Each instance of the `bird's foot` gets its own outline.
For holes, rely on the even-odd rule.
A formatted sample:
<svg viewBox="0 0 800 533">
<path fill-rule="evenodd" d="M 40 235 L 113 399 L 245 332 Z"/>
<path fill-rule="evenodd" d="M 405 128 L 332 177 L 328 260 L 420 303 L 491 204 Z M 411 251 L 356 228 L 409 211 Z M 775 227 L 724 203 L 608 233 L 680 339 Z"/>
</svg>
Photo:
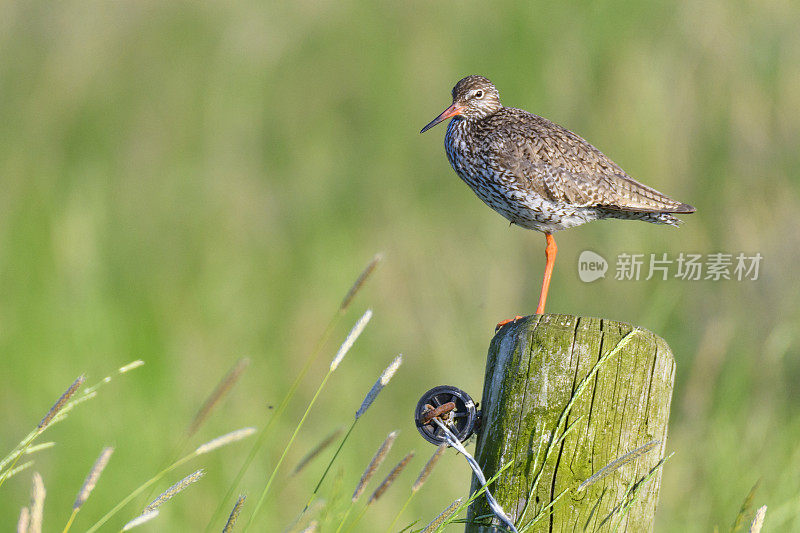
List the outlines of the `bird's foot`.
<svg viewBox="0 0 800 533">
<path fill-rule="evenodd" d="M 508 319 L 500 322 L 496 325 L 495 332 L 496 332 L 505 325 L 509 323 L 516 323 L 516 321 L 521 319 L 525 317 L 523 317 L 518 315 L 512 319 Z"/>
</svg>

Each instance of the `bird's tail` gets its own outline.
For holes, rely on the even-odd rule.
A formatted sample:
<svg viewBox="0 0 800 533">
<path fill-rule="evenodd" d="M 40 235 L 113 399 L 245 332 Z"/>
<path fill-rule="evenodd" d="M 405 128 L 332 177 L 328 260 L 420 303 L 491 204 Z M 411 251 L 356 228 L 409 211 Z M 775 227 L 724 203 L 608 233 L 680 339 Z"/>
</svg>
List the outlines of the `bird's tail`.
<svg viewBox="0 0 800 533">
<path fill-rule="evenodd" d="M 602 218 L 612 218 L 630 220 L 639 220 L 655 224 L 669 225 L 677 228 L 683 221 L 670 213 L 664 212 L 640 212 L 626 211 L 604 210 Z"/>
</svg>

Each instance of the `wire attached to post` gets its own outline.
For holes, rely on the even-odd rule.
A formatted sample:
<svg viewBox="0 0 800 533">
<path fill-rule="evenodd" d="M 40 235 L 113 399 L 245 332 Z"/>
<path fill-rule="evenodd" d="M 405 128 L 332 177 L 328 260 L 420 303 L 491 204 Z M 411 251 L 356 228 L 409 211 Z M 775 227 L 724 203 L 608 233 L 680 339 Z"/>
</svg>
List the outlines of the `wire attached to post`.
<svg viewBox="0 0 800 533">
<path fill-rule="evenodd" d="M 432 419 L 444 432 L 445 437 L 449 445 L 454 448 L 465 457 L 469 465 L 475 474 L 485 491 L 486 498 L 492 511 L 513 533 L 519 533 L 511 520 L 489 491 L 486 478 L 477 462 L 472 455 L 470 455 L 455 435 L 449 429 L 446 425 L 437 418 Z"/>
</svg>

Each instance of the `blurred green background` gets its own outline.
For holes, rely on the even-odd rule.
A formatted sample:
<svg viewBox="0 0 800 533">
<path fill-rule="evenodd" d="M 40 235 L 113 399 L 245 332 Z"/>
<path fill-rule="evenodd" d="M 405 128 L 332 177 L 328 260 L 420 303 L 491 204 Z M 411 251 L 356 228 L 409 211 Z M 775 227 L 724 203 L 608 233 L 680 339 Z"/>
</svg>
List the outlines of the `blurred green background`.
<svg viewBox="0 0 800 533">
<path fill-rule="evenodd" d="M 325 461 L 314 463 L 302 475 L 289 479 L 287 469 L 334 428 L 350 421 L 364 394 L 394 355 L 403 352 L 406 363 L 357 428 L 322 496 L 330 498 L 338 479 L 347 498 L 385 433 L 401 430 L 389 463 L 414 447 L 417 457 L 403 477 L 365 516 L 358 529 L 379 532 L 400 508 L 419 469 L 433 450 L 415 431 L 410 416 L 420 393 L 437 384 L 454 384 L 480 398 L 486 350 L 496 321 L 535 310 L 544 259 L 542 235 L 513 227 L 481 203 L 449 168 L 442 145 L 444 126 L 420 136 L 418 130 L 450 103 L 450 88 L 462 76 L 479 72 L 496 82 L 504 103 L 546 116 L 587 138 L 636 178 L 698 208 L 680 230 L 632 222 L 600 222 L 557 235 L 560 249 L 547 311 L 606 317 L 640 325 L 661 334 L 673 348 L 678 367 L 668 446 L 675 454 L 665 467 L 657 531 L 704 531 L 729 527 L 751 486 L 762 480 L 754 503 L 769 506 L 766 523 L 770 531 L 800 530 L 800 382 L 798 289 L 800 176 L 800 7 L 791 0 L 672 2 L 328 2 L 9 2 L 0 4 L 0 456 L 27 433 L 74 378 L 85 371 L 91 383 L 136 358 L 147 365 L 117 380 L 46 435 L 58 444 L 36 458 L 46 486 L 45 530 L 60 531 L 85 474 L 104 444 L 117 450 L 73 530 L 87 527 L 168 459 L 200 403 L 240 355 L 252 357 L 248 371 L 193 444 L 245 425 L 262 426 L 309 354 L 354 278 L 376 251 L 386 258 L 342 321 L 245 480 L 254 501 L 342 337 L 365 308 L 373 307 L 375 318 L 330 382 L 292 450 L 260 520 L 264 531 L 281 531 L 301 509 Z M 764 257 L 758 281 L 614 281 L 613 275 L 588 285 L 577 278 L 577 256 L 588 248 L 612 260 L 619 253 L 760 252 Z M 208 476 L 169 504 L 143 531 L 194 531 L 204 527 L 253 441 L 205 457 Z M 464 459 L 449 453 L 400 521 L 426 523 L 469 488 Z M 30 470 L 0 488 L 0 520 L 8 530 L 29 498 Z M 111 521 L 116 528 L 140 511 L 140 501 Z M 194 468 L 190 465 L 159 484 L 159 490 Z"/>
</svg>

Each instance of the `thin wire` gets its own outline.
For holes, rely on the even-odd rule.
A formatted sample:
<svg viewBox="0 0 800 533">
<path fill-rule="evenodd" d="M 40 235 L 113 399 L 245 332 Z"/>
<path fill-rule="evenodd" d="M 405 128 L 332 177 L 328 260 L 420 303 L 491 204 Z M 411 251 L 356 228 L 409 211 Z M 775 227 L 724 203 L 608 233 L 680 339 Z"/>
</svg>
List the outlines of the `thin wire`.
<svg viewBox="0 0 800 533">
<path fill-rule="evenodd" d="M 465 457 L 469 465 L 475 474 L 485 491 L 486 498 L 492 511 L 513 533 L 519 533 L 511 520 L 492 495 L 487 485 L 487 481 L 480 467 L 472 455 L 470 455 L 457 438 L 437 417 L 432 420 L 444 430 L 448 444 L 454 448 Z"/>
</svg>

